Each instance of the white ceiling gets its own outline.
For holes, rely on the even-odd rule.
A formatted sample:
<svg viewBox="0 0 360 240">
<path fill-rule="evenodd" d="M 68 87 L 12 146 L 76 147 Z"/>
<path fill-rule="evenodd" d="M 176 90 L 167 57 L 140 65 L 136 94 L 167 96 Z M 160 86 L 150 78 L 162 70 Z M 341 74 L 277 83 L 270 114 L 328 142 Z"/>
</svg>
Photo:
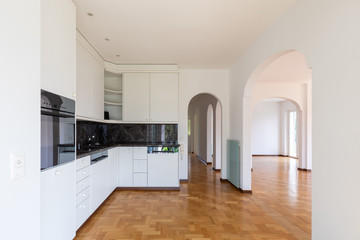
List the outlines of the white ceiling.
<svg viewBox="0 0 360 240">
<path fill-rule="evenodd" d="M 178 64 L 180 68 L 226 68 L 233 64 L 241 54 L 258 36 L 298 0 L 152 0 L 73 0 L 77 7 L 77 27 L 80 32 L 95 48 L 106 61 L 122 64 Z M 88 16 L 88 12 L 93 13 L 92 17 Z M 106 42 L 105 38 L 111 39 Z"/>
<path fill-rule="evenodd" d="M 305 59 L 304 55 L 297 51 L 293 51 L 282 56 L 277 59 L 266 68 L 261 74 L 259 78 L 256 83 L 295 83 L 306 82 L 311 81 L 312 75 L 312 70 L 308 68 L 306 59 Z"/>
</svg>

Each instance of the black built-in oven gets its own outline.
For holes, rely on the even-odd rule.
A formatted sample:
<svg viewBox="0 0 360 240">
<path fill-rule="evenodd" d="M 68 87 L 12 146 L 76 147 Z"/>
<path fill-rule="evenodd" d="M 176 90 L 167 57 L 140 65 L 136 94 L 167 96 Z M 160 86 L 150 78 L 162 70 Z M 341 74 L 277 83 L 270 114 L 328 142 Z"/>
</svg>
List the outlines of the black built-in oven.
<svg viewBox="0 0 360 240">
<path fill-rule="evenodd" d="M 41 170 L 43 170 L 75 160 L 75 101 L 43 90 L 41 90 Z"/>
</svg>

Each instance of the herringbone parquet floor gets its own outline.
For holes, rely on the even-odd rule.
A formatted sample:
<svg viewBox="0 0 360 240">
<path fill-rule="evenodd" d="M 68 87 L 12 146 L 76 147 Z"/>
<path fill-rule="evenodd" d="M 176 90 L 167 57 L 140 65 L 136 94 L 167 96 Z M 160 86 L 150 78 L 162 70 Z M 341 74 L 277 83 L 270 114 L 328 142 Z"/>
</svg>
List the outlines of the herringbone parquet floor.
<svg viewBox="0 0 360 240">
<path fill-rule="evenodd" d="M 76 240 L 143 239 L 143 240 L 156 239 L 198 240 L 203 239 L 251 239 L 255 240 L 296 239 L 305 240 L 311 238 L 311 173 L 296 170 L 296 160 L 287 158 L 269 157 L 255 157 L 253 163 L 253 194 L 242 194 L 229 183 L 220 182 L 220 173 L 212 171 L 211 164 L 207 166 L 192 156 L 189 182 L 181 185 L 181 191 L 117 191 L 112 194 L 84 226 L 78 231 Z"/>
</svg>

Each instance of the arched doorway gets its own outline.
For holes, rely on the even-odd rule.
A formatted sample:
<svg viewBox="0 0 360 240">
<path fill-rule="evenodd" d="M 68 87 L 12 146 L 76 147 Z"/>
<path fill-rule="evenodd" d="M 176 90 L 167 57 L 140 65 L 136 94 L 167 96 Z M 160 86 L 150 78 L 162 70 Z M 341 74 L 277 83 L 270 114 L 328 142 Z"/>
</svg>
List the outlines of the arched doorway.
<svg viewBox="0 0 360 240">
<path fill-rule="evenodd" d="M 211 94 L 206 93 L 202 93 L 193 97 L 189 103 L 188 108 L 188 149 L 189 153 L 195 154 L 197 158 L 207 164 L 212 164 L 212 168 L 215 170 L 221 170 L 222 154 L 222 114 L 221 103 L 218 98 Z"/>
<path fill-rule="evenodd" d="M 312 91 L 311 78 L 311 70 L 307 65 L 304 55 L 297 51 L 293 50 L 285 50 L 270 57 L 260 64 L 252 74 L 247 82 L 244 92 L 243 105 L 243 148 L 241 154 L 241 179 L 244 190 L 251 189 L 251 181 L 252 137 L 252 112 L 254 103 L 261 99 L 271 97 L 281 97 L 289 99 L 295 99 L 299 104 L 302 109 L 298 117 L 302 127 L 301 132 L 300 148 L 297 153 L 299 160 L 298 168 L 303 169 L 310 170 L 312 165 L 311 132 L 312 120 L 311 112 L 312 106 L 311 89 Z"/>
<path fill-rule="evenodd" d="M 252 121 L 252 156 L 283 156 L 298 159 L 301 148 L 301 114 L 301 109 L 298 103 L 293 100 L 278 97 L 276 98 L 264 98 L 257 102 L 253 108 Z"/>
</svg>

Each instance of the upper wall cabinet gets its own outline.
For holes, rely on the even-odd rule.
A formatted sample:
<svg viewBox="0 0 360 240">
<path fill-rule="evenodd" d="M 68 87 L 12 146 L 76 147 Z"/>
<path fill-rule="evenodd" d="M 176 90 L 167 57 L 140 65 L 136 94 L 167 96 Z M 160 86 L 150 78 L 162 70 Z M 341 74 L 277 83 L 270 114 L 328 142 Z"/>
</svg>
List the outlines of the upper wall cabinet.
<svg viewBox="0 0 360 240">
<path fill-rule="evenodd" d="M 48 91 L 70 98 L 75 99 L 76 89 L 76 10 L 71 1 L 65 0 L 54 0 L 50 1 L 46 0 L 42 0 L 41 3 L 41 57 L 41 88 Z"/>
<path fill-rule="evenodd" d="M 104 69 L 102 64 L 89 53 L 79 41 L 77 41 L 76 59 L 77 65 L 76 77 L 77 77 L 76 85 L 77 91 L 76 111 L 76 115 L 96 119 L 103 119 L 104 117 Z"/>
<path fill-rule="evenodd" d="M 123 121 L 148 122 L 178 122 L 178 73 L 123 73 Z"/>
<path fill-rule="evenodd" d="M 124 73 L 123 76 L 123 121 L 138 121 L 140 122 L 149 121 L 149 73 Z"/>
</svg>

